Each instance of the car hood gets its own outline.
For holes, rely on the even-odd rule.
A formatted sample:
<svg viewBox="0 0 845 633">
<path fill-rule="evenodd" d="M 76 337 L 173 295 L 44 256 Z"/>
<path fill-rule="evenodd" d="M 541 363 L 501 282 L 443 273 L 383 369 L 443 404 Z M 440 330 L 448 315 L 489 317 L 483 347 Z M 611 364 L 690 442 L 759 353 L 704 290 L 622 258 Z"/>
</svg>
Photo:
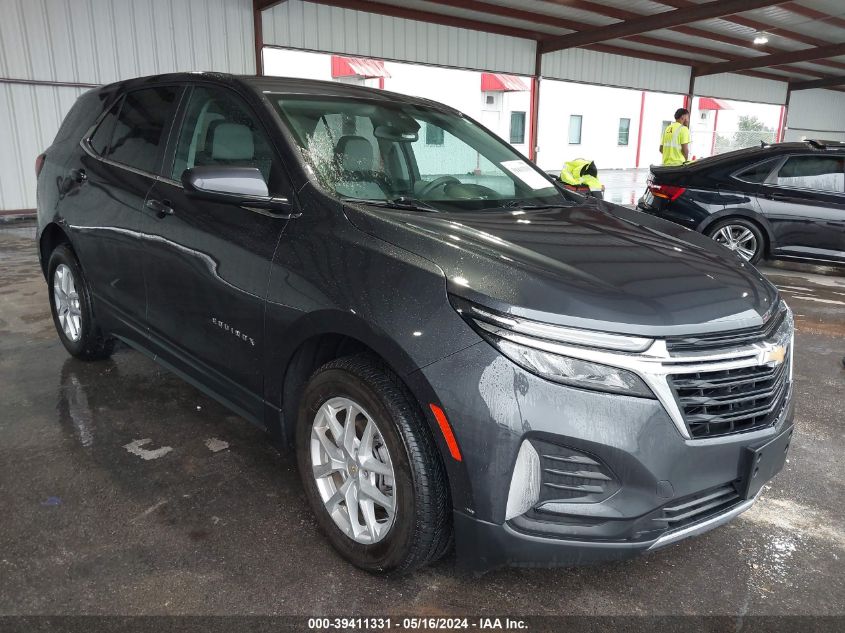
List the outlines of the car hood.
<svg viewBox="0 0 845 633">
<path fill-rule="evenodd" d="M 349 219 L 361 230 L 436 263 L 446 275 L 449 292 L 506 313 L 550 323 L 633 334 L 659 336 L 716 331 L 762 325 L 778 299 L 777 290 L 751 265 L 740 261 L 732 252 L 699 234 L 649 215 L 592 199 L 578 206 L 539 210 L 508 210 L 453 213 L 412 211 L 352 206 L 344 208 Z"/>
</svg>

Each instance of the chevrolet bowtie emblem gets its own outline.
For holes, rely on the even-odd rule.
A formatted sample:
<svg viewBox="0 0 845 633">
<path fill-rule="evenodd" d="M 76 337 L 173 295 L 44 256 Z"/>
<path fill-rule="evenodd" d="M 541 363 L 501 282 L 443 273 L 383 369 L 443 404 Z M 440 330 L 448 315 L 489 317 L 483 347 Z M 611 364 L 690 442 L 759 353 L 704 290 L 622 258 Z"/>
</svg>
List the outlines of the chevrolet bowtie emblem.
<svg viewBox="0 0 845 633">
<path fill-rule="evenodd" d="M 783 363 L 785 359 L 786 351 L 785 346 L 779 345 L 767 351 L 764 356 L 764 364 L 772 364 L 777 365 Z"/>
</svg>

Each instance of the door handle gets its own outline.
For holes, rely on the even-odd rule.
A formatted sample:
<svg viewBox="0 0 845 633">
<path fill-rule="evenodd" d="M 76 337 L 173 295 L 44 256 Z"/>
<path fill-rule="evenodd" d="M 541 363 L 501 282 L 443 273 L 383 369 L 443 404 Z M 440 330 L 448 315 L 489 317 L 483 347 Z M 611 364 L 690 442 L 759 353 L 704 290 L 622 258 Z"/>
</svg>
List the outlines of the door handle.
<svg viewBox="0 0 845 633">
<path fill-rule="evenodd" d="M 88 179 L 87 174 L 85 170 L 81 168 L 70 170 L 69 175 L 73 182 L 80 184 L 84 183 Z"/>
<path fill-rule="evenodd" d="M 156 213 L 158 217 L 163 218 L 168 215 L 173 215 L 174 211 L 169 200 L 162 200 L 150 199 L 145 202 L 145 206 Z"/>
</svg>

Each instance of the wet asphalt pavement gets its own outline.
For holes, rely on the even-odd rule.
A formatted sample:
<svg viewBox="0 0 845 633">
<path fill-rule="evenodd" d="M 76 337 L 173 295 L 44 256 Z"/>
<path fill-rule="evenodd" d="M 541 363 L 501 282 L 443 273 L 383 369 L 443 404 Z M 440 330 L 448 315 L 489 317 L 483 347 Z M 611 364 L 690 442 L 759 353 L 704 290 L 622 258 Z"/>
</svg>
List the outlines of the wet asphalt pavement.
<svg viewBox="0 0 845 633">
<path fill-rule="evenodd" d="M 122 347 L 109 362 L 85 363 L 69 358 L 53 330 L 45 283 L 38 268 L 31 225 L 0 225 L 0 614 L 302 614 L 306 615 L 569 614 L 653 615 L 658 614 L 845 614 L 845 419 L 845 278 L 770 268 L 764 270 L 781 289 L 797 315 L 796 371 L 797 431 L 786 467 L 751 510 L 727 526 L 636 560 L 583 568 L 498 570 L 478 578 L 456 570 L 453 557 L 408 577 L 383 579 L 354 569 L 337 556 L 320 535 L 305 503 L 293 457 L 277 453 L 260 431 L 138 353 Z"/>
</svg>

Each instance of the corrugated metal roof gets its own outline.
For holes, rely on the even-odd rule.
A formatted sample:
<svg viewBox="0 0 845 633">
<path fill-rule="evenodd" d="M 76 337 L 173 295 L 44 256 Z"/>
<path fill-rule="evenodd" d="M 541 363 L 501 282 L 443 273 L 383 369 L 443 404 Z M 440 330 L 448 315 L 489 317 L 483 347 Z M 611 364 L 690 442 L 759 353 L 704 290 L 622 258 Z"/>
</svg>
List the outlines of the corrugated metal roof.
<svg viewBox="0 0 845 633">
<path fill-rule="evenodd" d="M 689 19 L 669 29 L 643 29 L 621 38 L 607 38 L 580 46 L 588 49 L 653 60 L 662 54 L 666 62 L 677 63 L 679 57 L 691 65 L 737 60 L 805 49 L 825 44 L 845 42 L 845 13 L 841 0 L 817 0 L 781 1 L 773 0 L 769 6 L 752 6 L 749 10 L 703 19 Z M 324 4 L 375 10 L 395 16 L 424 21 L 443 19 L 468 21 L 473 29 L 482 30 L 484 24 L 494 25 L 500 35 L 502 28 L 512 28 L 514 36 L 544 41 L 550 38 L 582 31 L 600 34 L 602 28 L 634 20 L 646 20 L 654 15 L 678 12 L 682 14 L 723 3 L 700 0 L 604 0 L 568 0 L 561 2 L 554 0 L 465 0 L 459 3 L 435 0 L 382 0 L 376 5 L 348 0 L 314 0 Z M 778 64 L 773 70 L 766 67 L 739 71 L 758 78 L 806 80 L 845 70 L 845 64 L 836 60 L 820 60 L 813 65 Z M 769 38 L 768 44 L 756 46 L 752 41 L 762 30 Z"/>
<path fill-rule="evenodd" d="M 781 105 L 785 102 L 787 90 L 787 83 L 763 78 L 751 77 L 734 73 L 722 73 L 698 78 L 695 84 L 695 91 L 697 95 L 728 99 Z"/>
<path fill-rule="evenodd" d="M 413 20 L 381 15 L 298 0 L 288 0 L 263 12 L 262 19 L 264 42 L 269 45 L 443 66 L 505 72 L 513 74 L 533 74 L 537 43 L 532 40 Z"/>
<path fill-rule="evenodd" d="M 690 69 L 686 66 L 650 61 L 584 49 L 576 48 L 547 54 L 543 56 L 542 73 L 544 77 L 563 80 L 661 92 L 685 93 L 689 84 Z"/>
</svg>

